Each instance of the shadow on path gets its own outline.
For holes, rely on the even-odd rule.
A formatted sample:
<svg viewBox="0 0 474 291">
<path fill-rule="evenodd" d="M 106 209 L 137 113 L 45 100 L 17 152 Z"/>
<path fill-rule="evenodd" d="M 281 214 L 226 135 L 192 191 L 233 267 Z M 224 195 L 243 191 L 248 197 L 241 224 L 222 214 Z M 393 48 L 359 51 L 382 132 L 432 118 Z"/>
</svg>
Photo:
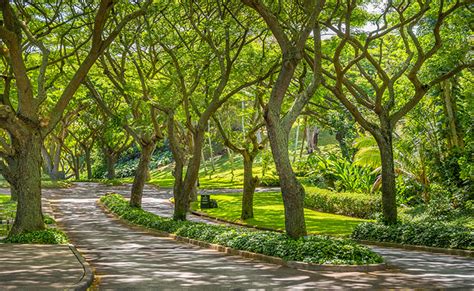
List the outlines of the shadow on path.
<svg viewBox="0 0 474 291">
<path fill-rule="evenodd" d="M 77 183 L 74 187 L 67 189 L 56 189 L 44 190 L 45 197 L 49 198 L 60 215 L 59 221 L 78 248 L 95 269 L 101 288 L 127 289 L 132 288 L 210 289 L 285 288 L 297 289 L 310 288 L 343 288 L 446 288 L 459 287 L 470 288 L 474 287 L 474 264 L 473 259 L 444 255 L 384 248 L 373 248 L 386 257 L 388 261 L 399 269 L 367 273 L 355 272 L 323 272 L 303 271 L 222 254 L 212 250 L 203 249 L 164 238 L 154 236 L 147 233 L 130 229 L 108 218 L 96 204 L 97 199 L 105 193 L 113 192 L 129 196 L 130 185 L 112 187 L 91 183 Z M 170 190 L 146 186 L 144 195 L 143 206 L 146 210 L 165 216 L 172 216 L 172 206 L 168 200 L 171 196 Z M 192 220 L 203 220 L 194 216 Z"/>
</svg>

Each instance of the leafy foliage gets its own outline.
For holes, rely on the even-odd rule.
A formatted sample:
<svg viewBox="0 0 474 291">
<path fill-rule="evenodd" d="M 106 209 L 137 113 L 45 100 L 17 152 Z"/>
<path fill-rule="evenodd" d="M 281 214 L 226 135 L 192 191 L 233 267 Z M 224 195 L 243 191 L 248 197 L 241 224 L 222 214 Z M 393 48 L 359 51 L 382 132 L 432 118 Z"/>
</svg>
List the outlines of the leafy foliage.
<svg viewBox="0 0 474 291">
<path fill-rule="evenodd" d="M 357 166 L 353 164 L 349 161 L 336 155 L 331 154 L 326 157 L 316 154 L 311 154 L 307 160 L 307 167 L 312 170 L 306 174 L 306 182 L 312 185 L 322 188 L 326 188 L 333 189 L 337 191 L 351 191 L 369 193 L 375 180 L 375 176 L 369 168 Z"/>
<path fill-rule="evenodd" d="M 325 212 L 334 213 L 356 217 L 363 218 L 375 218 L 376 214 L 381 211 L 381 197 L 377 194 L 368 194 L 345 192 L 338 193 L 314 187 L 306 187 L 305 206 L 311 208 Z"/>
<path fill-rule="evenodd" d="M 377 254 L 371 251 L 367 247 L 361 246 L 347 239 L 337 239 L 325 236 L 313 236 L 305 237 L 295 240 L 284 234 L 273 232 L 261 231 L 218 225 L 214 225 L 185 221 L 176 221 L 158 216 L 140 209 L 130 207 L 127 202 L 120 194 L 110 194 L 102 197 L 101 201 L 113 212 L 127 221 L 150 228 L 175 234 L 180 236 L 222 245 L 240 250 L 255 252 L 271 256 L 276 256 L 288 261 L 301 261 L 322 264 L 348 264 L 355 265 L 380 263 L 384 260 Z"/>
<path fill-rule="evenodd" d="M 3 240 L 2 242 L 7 243 L 35 244 L 68 244 L 68 239 L 65 233 L 57 229 L 51 228 L 39 231 L 28 232 L 16 235 L 10 236 Z"/>
<path fill-rule="evenodd" d="M 379 223 L 373 223 L 367 222 L 357 226 L 352 235 L 353 239 L 367 240 L 383 242 L 389 242 L 413 245 L 418 245 L 436 247 L 474 250 L 474 232 L 468 228 L 460 226 L 455 226 L 441 222 L 434 223 L 432 222 L 407 222 L 390 225 L 386 225 Z"/>
</svg>

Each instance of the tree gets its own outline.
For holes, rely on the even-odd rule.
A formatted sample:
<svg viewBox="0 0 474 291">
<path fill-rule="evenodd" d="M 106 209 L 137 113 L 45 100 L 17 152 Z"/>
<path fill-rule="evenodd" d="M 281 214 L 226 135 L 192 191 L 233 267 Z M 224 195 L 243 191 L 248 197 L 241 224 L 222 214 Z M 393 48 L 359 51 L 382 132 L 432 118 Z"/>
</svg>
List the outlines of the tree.
<svg viewBox="0 0 474 291">
<path fill-rule="evenodd" d="M 304 5 L 297 3 L 289 4 L 283 10 L 279 10 L 279 5 L 267 6 L 260 0 L 242 0 L 243 3 L 256 11 L 264 21 L 277 41 L 281 51 L 281 67 L 277 78 L 273 86 L 269 101 L 264 106 L 264 116 L 270 144 L 277 171 L 279 176 L 285 211 L 285 223 L 286 233 L 290 236 L 296 238 L 306 235 L 306 230 L 304 214 L 304 199 L 305 193 L 304 189 L 298 180 L 292 168 L 288 153 L 289 135 L 292 126 L 321 83 L 322 79 L 321 68 L 321 31 L 319 23 L 319 17 L 324 5 L 324 1 L 304 1 Z M 314 56 L 311 63 L 313 74 L 309 85 L 302 84 L 304 87 L 294 99 L 289 110 L 283 115 L 283 105 L 285 98 L 289 98 L 287 92 L 298 66 L 305 56 L 305 49 L 310 37 L 313 41 Z"/>
<path fill-rule="evenodd" d="M 181 144 L 172 144 L 179 141 L 176 135 L 175 110 L 168 104 L 164 106 L 155 101 L 155 106 L 168 114 L 168 134 L 170 138 L 170 145 L 176 162 L 174 172 L 175 179 L 174 192 L 175 201 L 174 220 L 185 220 L 190 201 L 190 194 L 196 185 L 201 161 L 201 152 L 208 123 L 211 118 L 224 103 L 239 92 L 269 77 L 272 73 L 274 68 L 270 66 L 266 67 L 259 71 L 257 77 L 252 66 L 256 59 L 266 64 L 274 61 L 265 59 L 261 49 L 255 49 L 254 43 L 263 43 L 258 40 L 264 36 L 264 30 L 251 31 L 250 25 L 256 18 L 242 12 L 241 4 L 224 1 L 217 1 L 211 5 L 204 5 L 200 3 L 189 3 L 184 10 L 184 15 L 175 15 L 187 21 L 178 25 L 168 21 L 171 30 L 178 34 L 178 43 L 173 51 L 170 44 L 162 42 L 162 46 L 171 60 L 173 71 L 171 76 L 172 84 L 176 88 L 175 92 L 180 96 L 177 104 L 182 104 L 186 128 L 191 133 L 192 141 L 191 154 L 187 164 L 186 173 L 183 173 L 184 167 L 182 163 L 185 152 Z M 178 58 L 176 51 L 180 49 L 194 49 L 190 54 L 194 58 Z M 196 94 L 198 87 L 204 93 Z M 189 37 L 195 46 L 190 45 Z M 192 91 L 196 95 L 191 96 Z"/>
<path fill-rule="evenodd" d="M 455 1 L 451 4 L 441 1 L 434 3 L 428 2 L 387 2 L 380 13 L 376 12 L 369 16 L 355 0 L 336 4 L 334 11 L 342 14 L 341 19 L 336 22 L 330 20 L 324 21 L 324 26 L 337 35 L 333 40 L 333 50 L 323 58 L 328 62 L 324 73 L 327 78 L 324 84 L 349 111 L 360 125 L 374 136 L 380 151 L 382 170 L 382 198 L 384 219 L 387 224 L 397 222 L 396 193 L 392 135 L 397 123 L 412 109 L 417 105 L 430 89 L 464 69 L 473 66 L 472 60 L 465 62 L 460 58 L 456 58 L 434 74 L 427 74 L 426 70 L 442 55 L 449 60 L 449 56 L 443 53 L 443 45 L 449 30 L 455 28 L 443 26 L 450 17 L 467 8 L 468 2 Z M 371 19 L 375 27 L 370 32 L 359 29 L 365 23 L 364 19 Z M 465 39 L 464 47 L 457 51 L 466 53 L 469 49 Z"/>
<path fill-rule="evenodd" d="M 16 217 L 10 235 L 31 231 L 44 229 L 43 217 L 41 209 L 41 148 L 44 139 L 55 127 L 62 117 L 63 113 L 89 70 L 107 46 L 111 43 L 130 20 L 144 13 L 152 1 L 147 1 L 142 7 L 113 22 L 108 21 L 109 15 L 114 7 L 126 8 L 126 5 L 117 5 L 111 0 L 101 0 L 98 6 L 81 2 L 74 5 L 69 1 L 59 2 L 54 5 L 26 1 L 16 2 L 16 6 L 6 0 L 1 0 L 0 4 L 3 20 L 0 30 L 0 37 L 5 45 L 2 49 L 2 56 L 9 67 L 6 71 L 13 73 L 3 80 L 15 79 L 16 95 L 10 95 L 10 86 L 6 84 L 0 106 L 0 128 L 8 132 L 10 139 L 9 144 L 3 144 L 0 153 L 0 171 L 11 183 L 12 191 L 18 194 L 18 203 Z M 75 52 L 87 45 L 91 44 L 85 56 L 79 63 L 77 68 L 69 79 L 61 92 L 51 93 L 57 89 L 53 82 L 63 74 L 62 68 L 74 61 Z M 71 46 L 70 39 L 80 44 Z M 59 65 L 59 70 L 51 69 Z M 61 49 L 57 50 L 58 41 Z M 33 59 L 32 63 L 26 62 Z"/>
<path fill-rule="evenodd" d="M 267 138 L 263 138 L 260 142 L 257 138 L 257 133 L 264 125 L 263 118 L 259 103 L 262 99 L 263 92 L 262 88 L 256 87 L 256 97 L 253 106 L 249 108 L 250 114 L 248 122 L 246 122 L 247 126 L 246 128 L 244 123 L 240 132 L 235 136 L 231 129 L 224 128 L 222 118 L 215 115 L 213 117 L 225 145 L 233 151 L 240 154 L 243 158 L 244 174 L 241 217 L 242 221 L 254 217 L 253 204 L 253 200 L 255 189 L 258 185 L 259 181 L 258 176 L 253 177 L 253 164 L 256 157 L 264 148 Z M 227 116 L 231 115 L 228 113 L 232 111 L 227 108 L 223 108 Z"/>
</svg>

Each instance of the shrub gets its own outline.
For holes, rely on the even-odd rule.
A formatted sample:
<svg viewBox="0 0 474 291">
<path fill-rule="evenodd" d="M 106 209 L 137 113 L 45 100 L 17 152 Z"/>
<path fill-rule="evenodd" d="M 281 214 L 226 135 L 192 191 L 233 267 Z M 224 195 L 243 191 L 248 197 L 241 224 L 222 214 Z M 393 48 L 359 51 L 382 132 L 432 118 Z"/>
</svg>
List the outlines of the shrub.
<svg viewBox="0 0 474 291">
<path fill-rule="evenodd" d="M 323 188 L 329 188 L 338 191 L 351 191 L 365 193 L 370 193 L 376 178 L 376 176 L 371 169 L 367 167 L 363 167 L 353 164 L 349 161 L 339 156 L 332 154 L 325 156 L 321 156 L 315 153 L 309 155 L 307 161 L 307 168 L 312 169 L 307 172 L 305 179 L 306 183 Z"/>
<path fill-rule="evenodd" d="M 64 244 L 68 243 L 68 239 L 66 235 L 61 231 L 57 229 L 51 228 L 45 230 L 29 232 L 10 236 L 3 240 L 2 242 L 7 243 L 35 244 Z"/>
<path fill-rule="evenodd" d="M 368 194 L 344 192 L 339 193 L 323 189 L 312 187 L 306 187 L 305 206 L 322 212 L 335 213 L 355 217 L 369 219 L 374 218 L 377 212 L 380 212 L 382 208 L 381 199 L 380 195 L 374 194 Z"/>
<path fill-rule="evenodd" d="M 270 187 L 276 187 L 280 186 L 280 181 L 278 177 L 276 176 L 264 176 L 260 181 L 259 185 L 261 186 Z"/>
<path fill-rule="evenodd" d="M 428 246 L 434 247 L 464 249 L 474 250 L 474 232 L 470 229 L 465 227 L 447 224 L 440 222 L 407 222 L 390 225 L 385 225 L 381 223 L 373 223 L 368 222 L 357 225 L 352 234 L 353 239 L 367 240 L 383 242 L 390 242 L 404 244 Z"/>
<path fill-rule="evenodd" d="M 381 257 L 366 247 L 357 244 L 347 239 L 337 239 L 324 236 L 309 236 L 295 240 L 281 233 L 265 231 L 260 231 L 221 225 L 211 225 L 203 223 L 184 221 L 175 221 L 169 218 L 164 218 L 140 209 L 131 208 L 123 197 L 117 194 L 111 194 L 101 197 L 101 201 L 113 212 L 127 221 L 150 228 L 175 234 L 180 236 L 222 245 L 240 250 L 254 252 L 279 257 L 288 261 L 301 261 L 322 264 L 350 264 L 355 265 L 379 263 L 383 261 Z"/>
</svg>

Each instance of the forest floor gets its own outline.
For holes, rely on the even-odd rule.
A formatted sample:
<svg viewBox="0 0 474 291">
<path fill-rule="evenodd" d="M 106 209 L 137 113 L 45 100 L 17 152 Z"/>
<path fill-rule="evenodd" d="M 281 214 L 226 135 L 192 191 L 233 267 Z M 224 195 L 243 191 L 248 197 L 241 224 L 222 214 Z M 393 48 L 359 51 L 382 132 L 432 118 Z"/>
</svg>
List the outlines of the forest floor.
<svg viewBox="0 0 474 291">
<path fill-rule="evenodd" d="M 99 197 L 110 191 L 128 196 L 131 185 L 115 186 L 106 186 L 94 183 L 78 183 L 74 186 L 66 189 L 44 189 L 44 196 L 51 201 L 60 225 L 95 270 L 97 278 L 95 287 L 106 288 L 150 288 L 154 287 L 179 289 L 188 288 L 200 289 L 261 288 L 365 288 L 472 288 L 474 284 L 474 261 L 469 258 L 390 248 L 372 248 L 380 253 L 393 268 L 388 270 L 367 273 L 355 272 L 318 272 L 297 270 L 247 259 L 237 256 L 229 256 L 212 250 L 204 249 L 165 238 L 155 236 L 145 231 L 138 231 L 127 227 L 106 215 L 96 203 Z M 170 189 L 158 189 L 152 186 L 146 186 L 143 203 L 144 209 L 163 216 L 170 216 L 172 212 L 172 204 L 168 201 L 171 196 Z M 202 218 L 192 217 L 192 219 L 202 221 Z"/>
</svg>

